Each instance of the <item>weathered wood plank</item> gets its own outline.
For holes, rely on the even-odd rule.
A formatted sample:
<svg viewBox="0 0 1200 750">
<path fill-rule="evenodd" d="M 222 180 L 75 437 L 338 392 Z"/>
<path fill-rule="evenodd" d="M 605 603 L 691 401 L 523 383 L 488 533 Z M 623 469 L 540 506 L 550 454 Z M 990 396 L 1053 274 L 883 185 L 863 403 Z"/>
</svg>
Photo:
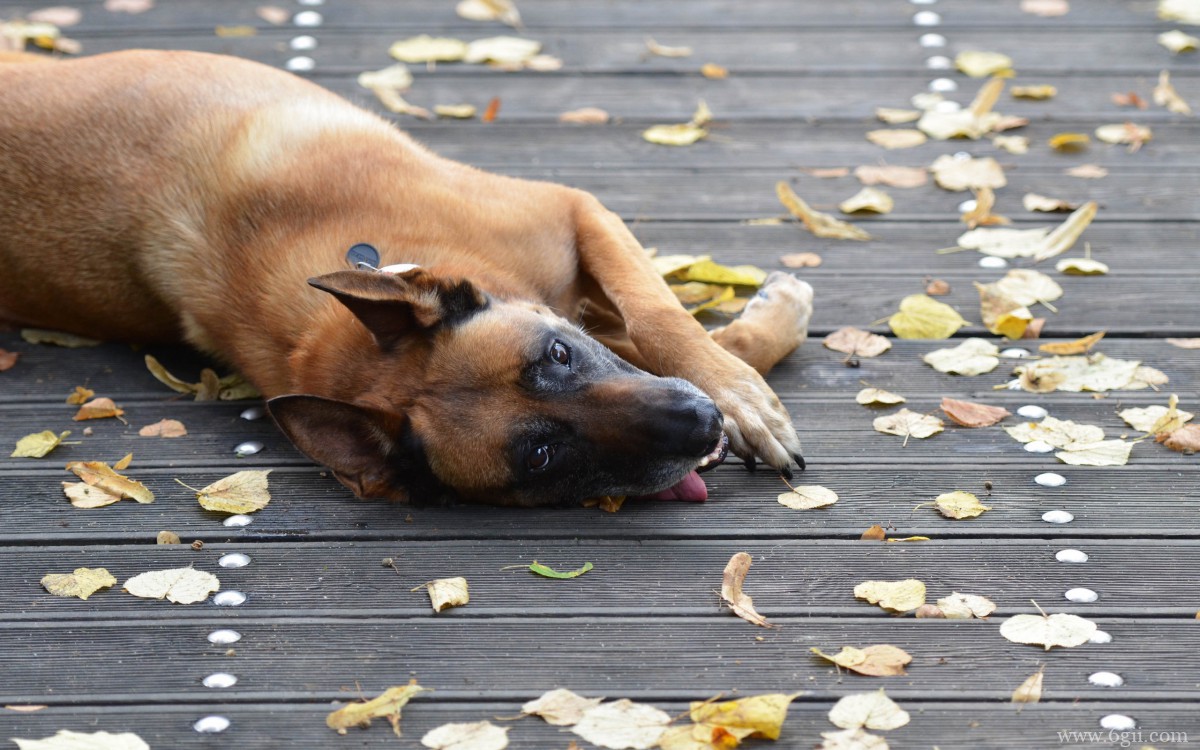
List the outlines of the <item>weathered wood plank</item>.
<svg viewBox="0 0 1200 750">
<path fill-rule="evenodd" d="M 711 618 L 494 618 L 479 620 L 429 615 L 421 618 L 272 620 L 215 616 L 210 620 L 106 621 L 79 623 L 0 624 L 0 654 L 10 669 L 0 693 L 2 703 L 38 701 L 53 705 L 80 703 L 169 703 L 213 698 L 198 682 L 212 671 L 232 671 L 240 681 L 220 695 L 228 701 L 342 700 L 417 678 L 441 700 L 520 700 L 559 685 L 585 693 L 655 700 L 699 699 L 735 689 L 740 693 L 808 690 L 810 702 L 882 687 L 896 700 L 1007 701 L 1014 687 L 1043 663 L 1047 665 L 1046 697 L 1056 700 L 1113 700 L 1114 690 L 1089 685 L 1086 676 L 1101 669 L 1123 674 L 1129 682 L 1118 693 L 1122 700 L 1200 701 L 1194 675 L 1200 631 L 1193 622 L 1176 619 L 1094 619 L 1114 640 L 1051 652 L 1007 642 L 997 633 L 999 621 L 894 620 L 831 618 L 778 618 L 778 629 L 761 630 L 731 615 Z M 861 644 L 891 643 L 915 656 L 907 676 L 879 680 L 844 675 L 809 653 L 809 648 L 833 649 L 850 641 Z M 210 630 L 234 626 L 243 636 L 231 658 L 205 639 Z M 147 653 L 171 653 L 170 663 L 114 685 L 114 678 L 145 662 Z"/>
<path fill-rule="evenodd" d="M 723 609 L 717 597 L 723 568 L 734 553 L 747 551 L 755 561 L 745 585 L 759 611 L 769 618 L 831 616 L 888 619 L 894 616 L 853 596 L 853 587 L 863 580 L 924 580 L 929 603 L 957 591 L 987 596 L 996 604 L 998 618 L 1031 611 L 1030 598 L 1049 610 L 1104 617 L 1193 617 L 1193 580 L 1178 573 L 1189 568 L 1200 551 L 1200 541 L 1064 539 L 1015 541 L 943 540 L 918 543 L 884 543 L 854 540 L 648 540 L 632 546 L 627 540 L 556 541 L 506 540 L 336 543 L 209 544 L 197 552 L 186 544 L 23 548 L 0 551 L 0 572 L 8 621 L 68 622 L 212 618 L 212 607 L 188 607 L 139 599 L 120 591 L 120 583 L 148 570 L 191 567 L 218 575 L 223 589 L 247 593 L 247 602 L 227 613 L 230 619 L 309 616 L 419 618 L 431 614 L 428 596 L 421 584 L 437 578 L 465 576 L 470 584 L 470 605 L 440 613 L 439 618 L 634 616 L 711 617 Z M 118 579 L 118 587 L 92 595 L 86 602 L 48 595 L 38 581 L 49 572 L 67 573 L 79 567 L 104 567 Z M 573 570 L 590 561 L 595 568 L 572 581 L 547 580 L 522 569 L 535 560 L 559 570 Z M 1058 563 L 1054 554 L 1065 548 L 1078 548 L 1090 556 L 1086 564 Z M 1071 603 L 1063 593 L 1082 586 L 1100 594 L 1096 603 Z M 249 554 L 251 563 L 241 568 L 221 568 L 219 558 L 232 551 Z M 1005 500 L 996 498 L 994 515 L 1008 515 Z M 897 506 L 912 502 L 899 492 Z M 931 508 L 912 515 L 929 516 Z"/>
<path fill-rule="evenodd" d="M 68 726 L 80 731 L 136 732 L 153 747 L 185 750 L 232 745 L 245 750 L 274 750 L 284 736 L 293 747 L 351 746 L 357 748 L 395 748 L 399 743 L 385 722 L 379 720 L 367 731 L 352 730 L 347 737 L 334 737 L 323 721 L 332 706 L 325 702 L 245 703 L 224 702 L 223 693 L 192 695 L 182 705 L 53 706 L 32 714 L 0 713 L 0 734 L 6 737 L 42 738 Z M 1182 732 L 1194 737 L 1200 730 L 1192 706 L 1186 703 L 1116 702 L 1118 695 L 1099 701 L 1059 701 L 1019 706 L 1004 703 L 904 701 L 903 707 L 913 718 L 908 726 L 884 733 L 893 750 L 928 750 L 931 738 L 945 738 L 940 746 L 949 748 L 965 742 L 975 750 L 1041 750 L 1058 745 L 1061 732 L 1098 732 L 1092 742 L 1107 742 L 1110 732 L 1099 728 L 1100 717 L 1120 712 L 1136 718 L 1144 742 L 1155 732 L 1173 735 L 1182 744 Z M 542 750 L 565 747 L 574 736 L 532 717 L 516 723 L 499 722 L 493 718 L 518 716 L 523 699 L 535 697 L 538 691 L 533 691 L 511 702 L 441 702 L 440 692 L 415 698 L 403 711 L 404 742 L 411 745 L 427 731 L 444 723 L 487 720 L 508 727 L 511 750 Z M 791 705 L 781 738 L 768 745 L 750 739 L 745 747 L 771 747 L 780 750 L 809 750 L 820 742 L 820 733 L 837 730 L 826 718 L 833 701 L 800 697 Z M 219 736 L 199 735 L 190 728 L 199 717 L 216 713 L 231 719 L 231 728 Z M 658 701 L 653 704 L 675 717 L 687 713 L 688 704 Z M 617 699 L 626 694 L 610 686 L 594 695 Z M 350 701 L 360 692 L 349 685 L 338 701 Z M 1053 672 L 1046 677 L 1047 686 L 1056 678 Z M 362 687 L 368 695 L 376 686 Z"/>
</svg>

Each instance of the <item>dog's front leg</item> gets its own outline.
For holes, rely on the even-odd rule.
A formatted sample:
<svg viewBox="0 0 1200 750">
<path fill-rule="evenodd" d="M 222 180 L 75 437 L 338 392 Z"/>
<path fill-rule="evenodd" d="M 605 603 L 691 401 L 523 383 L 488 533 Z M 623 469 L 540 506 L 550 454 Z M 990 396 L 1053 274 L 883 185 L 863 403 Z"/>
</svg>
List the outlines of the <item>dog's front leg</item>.
<svg viewBox="0 0 1200 750">
<path fill-rule="evenodd" d="M 711 397 L 723 413 L 732 450 L 752 466 L 757 457 L 786 474 L 794 460 L 803 469 L 800 442 L 787 411 L 759 373 L 715 342 L 695 319 L 683 309 L 663 279 L 655 271 L 645 251 L 620 218 L 603 207 L 593 196 L 573 191 L 577 251 L 582 269 L 595 280 L 624 318 L 630 340 L 637 349 L 646 368 L 657 375 L 681 377 L 694 383 Z"/>
</svg>

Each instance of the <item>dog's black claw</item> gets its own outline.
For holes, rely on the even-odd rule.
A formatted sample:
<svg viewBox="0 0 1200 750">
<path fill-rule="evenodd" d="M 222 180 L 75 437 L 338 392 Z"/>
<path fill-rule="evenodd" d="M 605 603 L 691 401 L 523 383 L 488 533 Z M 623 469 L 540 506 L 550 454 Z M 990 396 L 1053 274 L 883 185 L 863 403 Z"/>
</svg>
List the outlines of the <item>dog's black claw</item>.
<svg viewBox="0 0 1200 750">
<path fill-rule="evenodd" d="M 787 480 L 790 481 L 793 479 L 793 473 L 790 467 L 785 467 L 780 470 L 781 475 Z"/>
<path fill-rule="evenodd" d="M 757 469 L 757 460 L 752 457 L 745 459 L 744 465 L 745 464 L 746 471 L 753 472 Z"/>
<path fill-rule="evenodd" d="M 806 470 L 806 462 L 804 458 L 801 454 L 793 454 L 792 458 L 798 466 L 799 470 L 803 471 Z"/>
</svg>

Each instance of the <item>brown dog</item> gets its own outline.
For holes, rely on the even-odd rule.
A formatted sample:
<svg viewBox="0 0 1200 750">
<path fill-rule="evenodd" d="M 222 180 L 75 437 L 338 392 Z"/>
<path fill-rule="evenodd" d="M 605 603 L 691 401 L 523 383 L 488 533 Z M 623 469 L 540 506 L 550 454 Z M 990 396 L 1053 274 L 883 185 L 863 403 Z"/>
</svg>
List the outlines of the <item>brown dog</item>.
<svg viewBox="0 0 1200 750">
<path fill-rule="evenodd" d="M 805 338 L 812 290 L 789 275 L 774 274 L 740 320 L 710 336 L 678 303 L 624 223 L 587 193 L 556 185 L 493 175 L 434 156 L 383 120 L 294 75 L 244 60 L 203 54 L 133 51 L 62 62 L 9 54 L 0 68 L 0 318 L 112 340 L 190 343 L 231 363 L 268 397 L 271 413 L 292 441 L 360 496 L 430 501 L 453 495 L 493 503 L 532 505 L 603 495 L 652 494 L 702 500 L 706 491 L 693 470 L 723 458 L 723 432 L 731 449 L 752 466 L 757 457 L 784 473 L 800 456 L 800 443 L 785 409 L 760 376 Z M 355 252 L 399 269 L 349 270 L 347 250 L 363 243 Z"/>
</svg>

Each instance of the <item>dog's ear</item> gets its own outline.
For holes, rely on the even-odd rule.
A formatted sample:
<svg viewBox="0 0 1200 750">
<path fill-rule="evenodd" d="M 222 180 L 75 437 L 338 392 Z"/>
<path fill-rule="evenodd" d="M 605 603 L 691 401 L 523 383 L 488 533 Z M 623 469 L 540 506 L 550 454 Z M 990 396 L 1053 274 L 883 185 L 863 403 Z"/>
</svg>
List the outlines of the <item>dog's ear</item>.
<svg viewBox="0 0 1200 750">
<path fill-rule="evenodd" d="M 309 285 L 333 295 L 355 315 L 371 332 L 381 348 L 390 349 L 404 336 L 417 331 L 429 331 L 441 326 L 457 324 L 487 306 L 487 296 L 467 280 L 440 278 L 419 268 L 399 274 L 363 271 L 340 271 L 309 279 Z"/>
<path fill-rule="evenodd" d="M 405 437 L 407 433 L 405 417 L 341 401 L 309 395 L 286 395 L 268 399 L 267 406 L 270 414 L 288 438 L 304 453 L 315 461 L 331 468 L 339 480 L 362 498 L 408 499 L 407 484 L 401 485 L 405 466 L 412 463 Z"/>
</svg>

